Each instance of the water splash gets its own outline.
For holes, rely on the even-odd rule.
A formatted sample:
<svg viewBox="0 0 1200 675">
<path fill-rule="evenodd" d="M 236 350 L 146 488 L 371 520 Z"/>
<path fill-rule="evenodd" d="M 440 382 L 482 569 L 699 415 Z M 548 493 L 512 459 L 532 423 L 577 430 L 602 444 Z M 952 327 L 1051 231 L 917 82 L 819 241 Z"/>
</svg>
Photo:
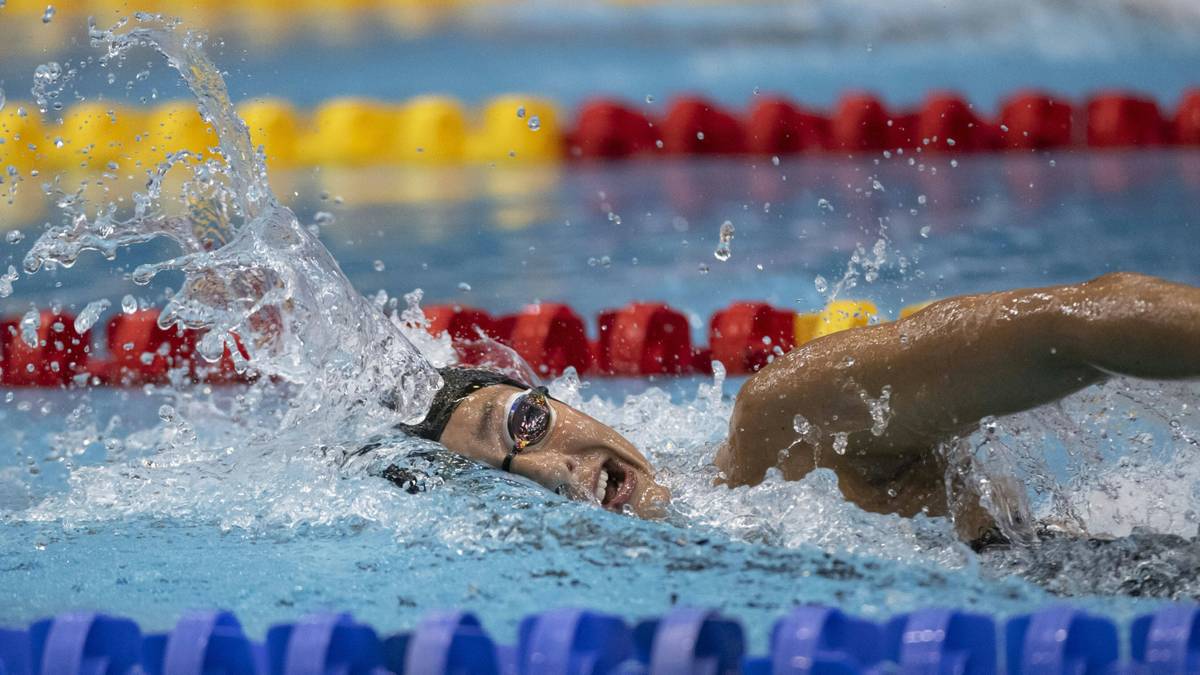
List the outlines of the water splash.
<svg viewBox="0 0 1200 675">
<path fill-rule="evenodd" d="M 230 353 L 236 365 L 259 376 L 260 386 L 279 395 L 279 416 L 270 422 L 276 432 L 303 430 L 306 441 L 360 437 L 401 421 L 420 420 L 441 381 L 399 327 L 353 288 L 327 250 L 270 191 L 263 157 L 254 151 L 246 126 L 236 115 L 221 75 L 203 52 L 202 37 L 158 15 L 141 14 L 106 31 L 90 26 L 91 44 L 104 50 L 101 67 L 120 65 L 134 48 L 149 47 L 163 56 L 195 96 L 201 117 L 214 129 L 217 143 L 210 158 L 183 151 L 173 153 L 150 172 L 147 190 L 134 196 L 132 213 L 122 214 L 113 203 L 91 210 L 80 194 L 58 194 L 65 223 L 49 228 L 34 244 L 23 262 L 28 273 L 53 264 L 69 268 L 84 251 L 95 250 L 111 258 L 119 248 L 165 237 L 181 248 L 179 257 L 139 266 L 132 274 L 133 281 L 144 284 L 168 269 L 184 273 L 183 287 L 169 301 L 158 319 L 163 328 L 175 325 L 206 331 L 197 348 L 201 356 L 213 362 Z M 57 97 L 67 80 L 58 64 L 47 64 L 34 73 L 40 107 Z M 178 167 L 190 172 L 177 199 L 164 193 L 167 173 Z M 188 205 L 187 213 L 175 216 L 169 208 L 174 202 Z M 380 392 L 392 391 L 384 405 Z"/>
</svg>

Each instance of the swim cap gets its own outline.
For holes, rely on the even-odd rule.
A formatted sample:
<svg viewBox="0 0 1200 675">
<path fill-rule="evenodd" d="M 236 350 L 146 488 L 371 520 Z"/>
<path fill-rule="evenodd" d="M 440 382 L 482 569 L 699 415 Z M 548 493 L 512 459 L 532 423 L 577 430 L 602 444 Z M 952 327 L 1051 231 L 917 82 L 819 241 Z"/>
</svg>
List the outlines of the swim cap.
<svg viewBox="0 0 1200 675">
<path fill-rule="evenodd" d="M 488 370 L 447 366 L 437 369 L 443 380 L 443 385 L 437 392 L 423 421 L 413 425 L 397 424 L 396 428 L 408 434 L 438 442 L 452 414 L 459 404 L 471 394 L 485 387 L 499 384 L 511 386 L 520 389 L 530 389 L 529 385 L 502 374 Z"/>
</svg>

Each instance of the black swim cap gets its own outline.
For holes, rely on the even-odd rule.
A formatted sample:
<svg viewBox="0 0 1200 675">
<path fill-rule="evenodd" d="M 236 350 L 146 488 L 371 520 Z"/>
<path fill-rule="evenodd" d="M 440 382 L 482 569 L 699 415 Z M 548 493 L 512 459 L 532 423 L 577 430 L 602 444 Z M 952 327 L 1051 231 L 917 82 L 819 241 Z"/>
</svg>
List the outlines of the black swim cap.
<svg viewBox="0 0 1200 675">
<path fill-rule="evenodd" d="M 452 414 L 459 404 L 471 394 L 485 387 L 495 385 L 506 385 L 521 389 L 530 389 L 529 385 L 502 374 L 488 370 L 448 366 L 438 369 L 444 384 L 437 392 L 423 421 L 415 425 L 399 424 L 395 427 L 407 434 L 438 442 Z"/>
</svg>

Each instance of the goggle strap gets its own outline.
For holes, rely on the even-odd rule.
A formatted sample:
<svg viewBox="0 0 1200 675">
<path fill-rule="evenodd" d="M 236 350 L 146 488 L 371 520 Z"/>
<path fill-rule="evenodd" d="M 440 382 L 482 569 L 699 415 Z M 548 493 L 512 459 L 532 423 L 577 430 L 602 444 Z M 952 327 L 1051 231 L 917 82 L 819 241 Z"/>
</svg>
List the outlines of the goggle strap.
<svg viewBox="0 0 1200 675">
<path fill-rule="evenodd" d="M 517 453 L 517 450 L 510 450 L 502 462 L 501 469 L 505 472 L 511 472 L 511 464 Z"/>
</svg>

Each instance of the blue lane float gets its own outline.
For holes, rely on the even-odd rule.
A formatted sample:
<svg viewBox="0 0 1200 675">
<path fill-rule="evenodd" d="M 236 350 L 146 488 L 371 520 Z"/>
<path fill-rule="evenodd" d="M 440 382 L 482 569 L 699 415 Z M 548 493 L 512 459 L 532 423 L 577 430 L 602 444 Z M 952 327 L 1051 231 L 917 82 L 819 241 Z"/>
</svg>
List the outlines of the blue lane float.
<svg viewBox="0 0 1200 675">
<path fill-rule="evenodd" d="M 461 612 L 430 613 L 412 632 L 384 636 L 346 614 L 315 614 L 269 628 L 264 643 L 249 640 L 234 614 L 216 611 L 187 614 L 166 634 L 144 634 L 132 620 L 95 613 L 67 613 L 15 629 L 0 629 L 0 675 L 593 675 L 880 675 L 887 672 L 914 675 L 1195 675 L 1200 673 L 1200 604 L 1171 605 L 1133 621 L 1125 637 L 1113 621 L 1062 605 L 999 622 L 983 614 L 941 609 L 919 610 L 880 624 L 825 607 L 798 607 L 775 623 L 767 655 L 747 655 L 742 624 L 713 610 L 679 608 L 631 627 L 619 617 L 586 610 L 556 609 L 524 618 L 515 645 L 496 644 L 473 614 Z"/>
</svg>

